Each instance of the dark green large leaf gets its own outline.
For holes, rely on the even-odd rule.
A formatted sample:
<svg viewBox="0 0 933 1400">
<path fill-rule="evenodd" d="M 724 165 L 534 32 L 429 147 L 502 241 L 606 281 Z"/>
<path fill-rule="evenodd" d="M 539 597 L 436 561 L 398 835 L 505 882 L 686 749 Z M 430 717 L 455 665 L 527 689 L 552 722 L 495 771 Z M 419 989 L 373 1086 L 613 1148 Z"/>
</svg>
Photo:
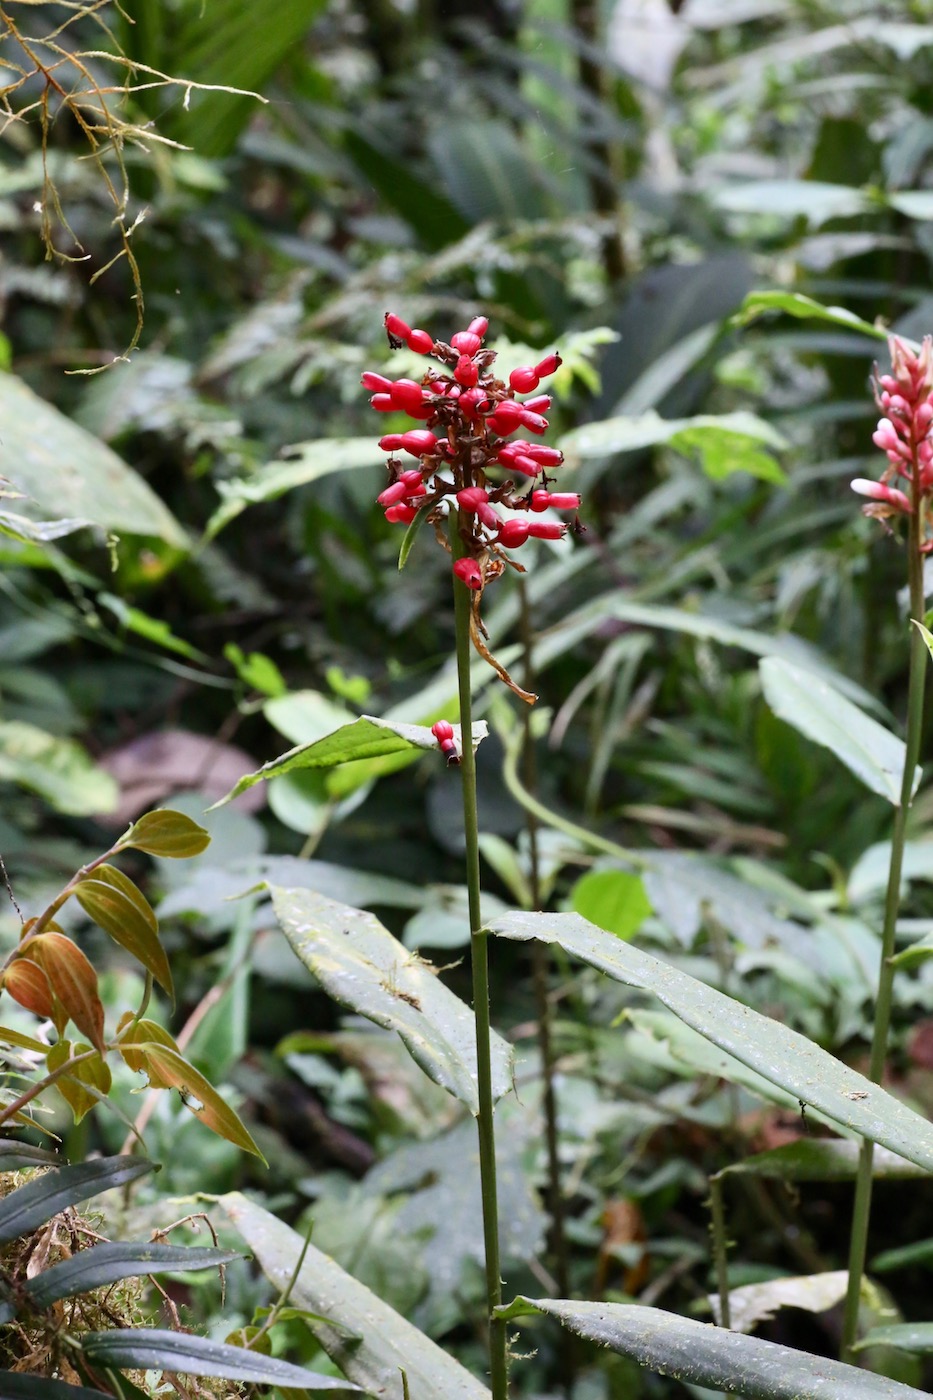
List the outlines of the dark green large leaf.
<svg viewBox="0 0 933 1400">
<path fill-rule="evenodd" d="M 322 897 L 307 889 L 287 889 L 269 885 L 276 914 L 294 952 L 336 1000 L 385 1028 L 396 1031 L 423 1070 L 476 1114 L 479 1109 L 473 1014 L 438 978 L 433 968 L 398 942 L 372 914 Z M 511 1050 L 502 1037 L 492 1034 L 493 1095 L 499 1098 L 511 1088 Z"/>
<path fill-rule="evenodd" d="M 0 372 L 0 421 L 4 425 L 0 469 L 30 500 L 18 503 L 18 509 L 31 515 L 30 502 L 34 502 L 40 514 L 83 518 L 111 532 L 157 537 L 182 550 L 189 544 L 182 528 L 150 487 L 109 447 L 33 393 L 20 379 Z"/>
<path fill-rule="evenodd" d="M 195 1248 L 155 1243 L 122 1241 L 101 1243 L 80 1251 L 68 1259 L 44 1271 L 25 1286 L 36 1307 L 47 1307 L 59 1299 L 108 1285 L 123 1278 L 175 1271 L 195 1271 L 218 1267 L 243 1256 L 235 1252 L 211 1248 Z"/>
<path fill-rule="evenodd" d="M 541 1312 L 553 1316 L 575 1333 L 632 1358 L 646 1368 L 688 1384 L 704 1386 L 754 1400 L 918 1400 L 925 1393 L 884 1377 L 835 1361 L 655 1309 L 634 1305 L 593 1303 L 519 1297 L 501 1312 L 507 1319 Z"/>
<path fill-rule="evenodd" d="M 452 1357 L 314 1246 L 309 1244 L 291 1294 L 292 1303 L 331 1321 L 309 1323 L 319 1343 L 348 1376 L 381 1400 L 405 1400 L 401 1372 L 407 1374 L 409 1396 L 423 1400 L 490 1400 L 487 1388 Z M 281 1290 L 292 1280 L 297 1262 L 306 1245 L 303 1238 L 263 1208 L 236 1192 L 221 1197 L 219 1202 L 255 1256 L 274 1289 Z"/>
<path fill-rule="evenodd" d="M 189 1375 L 212 1376 L 248 1383 L 295 1387 L 314 1393 L 325 1391 L 358 1391 L 358 1387 L 343 1379 L 321 1375 L 272 1357 L 206 1338 L 164 1329 L 126 1328 L 84 1334 L 81 1338 L 82 1352 L 92 1364 L 116 1368 L 165 1370 Z"/>
<path fill-rule="evenodd" d="M 71 1385 L 61 1381 L 38 1376 L 2 1370 L 0 1374 L 0 1400 L 111 1400 L 105 1393 L 84 1387 Z"/>
<path fill-rule="evenodd" d="M 0 1139 L 0 1171 L 11 1171 L 41 1166 L 60 1166 L 62 1162 L 61 1157 L 56 1153 L 11 1139 Z"/>
<path fill-rule="evenodd" d="M 13 1191 L 0 1202 L 0 1244 L 5 1244 L 40 1227 L 62 1210 L 75 1206 L 102 1192 L 129 1182 L 153 1170 L 154 1163 L 137 1158 L 118 1156 L 54 1169 Z"/>
<path fill-rule="evenodd" d="M 679 1018 L 767 1080 L 794 1095 L 803 1104 L 818 1109 L 840 1127 L 877 1142 L 929 1171 L 933 1171 L 933 1124 L 797 1032 L 605 932 L 577 915 L 513 913 L 491 922 L 490 929 L 501 936 L 521 941 L 535 939 L 555 944 L 624 984 L 650 991 Z"/>
</svg>

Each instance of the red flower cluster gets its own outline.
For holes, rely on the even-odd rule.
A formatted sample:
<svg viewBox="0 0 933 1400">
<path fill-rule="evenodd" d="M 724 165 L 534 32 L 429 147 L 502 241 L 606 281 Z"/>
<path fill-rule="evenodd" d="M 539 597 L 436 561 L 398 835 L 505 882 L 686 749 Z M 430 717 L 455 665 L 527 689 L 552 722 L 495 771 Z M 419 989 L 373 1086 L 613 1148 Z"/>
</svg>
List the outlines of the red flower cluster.
<svg viewBox="0 0 933 1400">
<path fill-rule="evenodd" d="M 933 552 L 933 522 L 930 505 L 933 483 L 933 342 L 929 336 L 924 339 L 919 355 L 901 338 L 894 336 L 888 338 L 893 372 L 876 377 L 875 396 L 883 415 L 873 436 L 873 442 L 886 454 L 889 464 L 879 481 L 856 479 L 851 482 L 852 489 L 873 503 L 865 507 L 865 513 L 882 518 L 897 514 L 913 515 L 916 509 L 921 513 L 920 547 L 923 553 Z M 899 479 L 908 486 L 908 492 L 888 483 Z"/>
</svg>

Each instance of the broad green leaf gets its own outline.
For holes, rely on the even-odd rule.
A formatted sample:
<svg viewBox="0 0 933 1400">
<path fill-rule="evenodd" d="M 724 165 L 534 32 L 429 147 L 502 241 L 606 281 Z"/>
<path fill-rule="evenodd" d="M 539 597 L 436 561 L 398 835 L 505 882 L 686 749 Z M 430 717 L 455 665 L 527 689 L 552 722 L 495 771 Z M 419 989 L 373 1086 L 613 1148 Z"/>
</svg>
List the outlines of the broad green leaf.
<svg viewBox="0 0 933 1400">
<path fill-rule="evenodd" d="M 67 815 L 84 816 L 107 813 L 117 805 L 118 785 L 111 776 L 92 762 L 85 749 L 74 740 L 55 736 L 25 721 L 11 720 L 0 723 L 0 781 L 13 782 L 38 794 L 56 810 Z"/>
<path fill-rule="evenodd" d="M 205 654 L 173 633 L 168 623 L 126 603 L 123 599 L 107 592 L 98 592 L 96 600 L 98 604 L 108 609 L 115 617 L 122 628 L 163 648 L 199 663 L 207 663 L 209 659 Z"/>
<path fill-rule="evenodd" d="M 57 1080 L 56 1086 L 71 1109 L 76 1125 L 111 1090 L 112 1078 L 109 1067 L 99 1052 L 91 1058 L 74 1065 L 70 1072 Z M 57 1069 L 74 1057 L 88 1051 L 91 1047 L 80 1042 L 73 1045 L 66 1039 L 60 1039 L 48 1054 L 47 1065 L 50 1072 Z"/>
<path fill-rule="evenodd" d="M 119 843 L 121 848 L 132 847 L 158 857 L 177 859 L 196 856 L 206 849 L 211 839 L 209 832 L 184 813 L 168 809 L 158 809 L 145 814 L 136 821 Z"/>
<path fill-rule="evenodd" d="M 12 1171 L 46 1165 L 61 1166 L 61 1157 L 56 1153 L 8 1138 L 0 1138 L 0 1171 Z"/>
<path fill-rule="evenodd" d="M 298 1388 L 313 1393 L 331 1390 L 358 1390 L 342 1378 L 325 1376 L 260 1353 L 197 1336 L 165 1329 L 115 1328 L 107 1331 L 80 1334 L 81 1349 L 91 1365 L 142 1370 L 161 1370 L 189 1375 L 218 1377 L 241 1382 Z"/>
<path fill-rule="evenodd" d="M 491 932 L 520 942 L 535 939 L 554 944 L 620 982 L 652 993 L 682 1020 L 744 1064 L 809 1107 L 817 1108 L 838 1126 L 879 1143 L 933 1172 L 933 1125 L 891 1095 L 827 1053 L 804 1036 L 588 923 L 577 915 L 512 913 L 490 923 Z"/>
<path fill-rule="evenodd" d="M 910 190 L 888 194 L 885 201 L 893 208 L 910 218 L 920 221 L 933 220 L 933 190 Z"/>
<path fill-rule="evenodd" d="M 35 1307 L 46 1308 L 60 1299 L 108 1285 L 123 1278 L 164 1273 L 169 1271 L 190 1272 L 215 1268 L 243 1257 L 241 1253 L 213 1248 L 188 1247 L 148 1242 L 120 1242 L 100 1243 L 79 1251 L 69 1258 L 48 1268 L 26 1284 L 26 1289 Z"/>
<path fill-rule="evenodd" d="M 906 1245 L 883 1251 L 872 1259 L 870 1269 L 871 1273 L 884 1273 L 917 1266 L 929 1266 L 933 1261 L 933 1239 L 922 1239 Z"/>
<path fill-rule="evenodd" d="M 759 663 L 764 696 L 776 715 L 808 738 L 828 749 L 871 790 L 895 805 L 899 805 L 906 751 L 904 743 L 875 720 L 866 715 L 831 686 L 825 679 L 773 656 Z M 916 791 L 921 775 L 919 767 L 915 770 L 912 792 Z"/>
<path fill-rule="evenodd" d="M 81 877 L 76 885 L 75 896 L 84 911 L 122 947 L 132 954 L 152 975 L 169 996 L 173 995 L 172 977 L 167 957 L 159 939 L 158 924 L 152 908 L 133 882 L 116 867 L 104 864 Z"/>
<path fill-rule="evenodd" d="M 291 1294 L 291 1303 L 330 1320 L 328 1324 L 309 1323 L 319 1344 L 352 1380 L 383 1400 L 405 1400 L 401 1372 L 407 1373 L 409 1396 L 435 1400 L 490 1400 L 487 1388 L 427 1336 L 312 1245 L 308 1246 Z M 265 1209 L 236 1192 L 219 1197 L 220 1204 L 249 1247 L 273 1288 L 280 1292 L 292 1279 L 298 1259 L 305 1247 L 304 1239 Z"/>
<path fill-rule="evenodd" d="M 716 1179 L 747 1174 L 784 1181 L 805 1182 L 850 1181 L 856 1177 L 861 1145 L 855 1140 L 836 1140 L 804 1137 L 774 1149 L 739 1160 L 715 1174 Z M 880 1179 L 917 1179 L 928 1175 L 921 1167 L 884 1148 L 876 1147 L 873 1154 L 873 1177 Z"/>
<path fill-rule="evenodd" d="M 153 1163 L 137 1158 L 118 1156 L 53 1169 L 23 1186 L 17 1188 L 0 1201 L 0 1244 L 5 1244 L 40 1227 L 61 1211 L 77 1205 L 100 1193 L 132 1181 L 153 1169 Z"/>
<path fill-rule="evenodd" d="M 288 492 L 336 472 L 369 468 L 384 465 L 385 455 L 374 436 L 365 438 L 325 439 L 302 443 L 286 449 L 291 454 L 288 460 L 270 462 L 261 467 L 250 477 L 216 482 L 223 501 L 209 520 L 205 529 L 205 540 L 211 540 L 249 505 L 277 499 Z"/>
<path fill-rule="evenodd" d="M 498 1314 L 510 1319 L 540 1312 L 555 1317 L 572 1332 L 634 1359 L 641 1366 L 685 1383 L 741 1395 L 746 1400 L 859 1400 L 919 1400 L 924 1393 L 906 1385 L 846 1364 L 645 1306 L 518 1297 Z"/>
<path fill-rule="evenodd" d="M 745 410 L 723 415 L 703 415 L 682 419 L 662 419 L 653 409 L 637 416 L 620 416 L 589 424 L 565 435 L 559 443 L 569 463 L 637 450 L 666 443 L 686 433 L 690 451 L 703 452 L 706 437 L 710 434 L 710 450 L 722 447 L 724 433 L 746 440 L 744 450 L 748 452 L 750 444 L 764 444 L 779 450 L 787 447 L 787 442 L 775 428 L 764 420 Z"/>
<path fill-rule="evenodd" d="M 14 486 L 25 492 L 43 512 L 58 517 L 87 519 L 103 529 L 129 535 L 154 536 L 183 551 L 189 546 L 186 534 L 153 490 L 105 444 L 42 399 L 12 374 L 0 374 L 0 420 L 3 424 L 3 458 Z"/>
<path fill-rule="evenodd" d="M 698 456 L 704 473 L 713 480 L 724 480 L 738 471 L 775 484 L 784 484 L 787 479 L 783 470 L 770 452 L 764 450 L 759 439 L 747 434 L 722 428 L 697 427 L 681 430 L 670 439 L 670 447 L 687 456 Z"/>
<path fill-rule="evenodd" d="M 160 1082 L 178 1090 L 185 1105 L 194 1116 L 214 1133 L 266 1162 L 265 1158 L 239 1117 L 203 1075 L 185 1060 L 177 1050 L 158 1041 L 150 1041 L 139 1044 L 139 1051 L 145 1058 L 147 1065 L 152 1066 Z"/>
<path fill-rule="evenodd" d="M 433 968 L 398 942 L 373 915 L 302 889 L 269 886 L 276 915 L 296 955 L 337 1001 L 387 1029 L 397 1032 L 422 1070 L 476 1114 L 479 1109 L 473 1014 L 438 978 Z M 511 1050 L 499 1036 L 492 1035 L 493 1093 L 497 1100 L 511 1088 Z"/>
<path fill-rule="evenodd" d="M 573 910 L 601 928 L 623 939 L 631 938 L 651 912 L 652 908 L 640 876 L 618 870 L 598 870 L 588 872 L 577 881 L 571 893 L 571 901 Z"/>
<path fill-rule="evenodd" d="M 866 322 L 844 307 L 826 306 L 803 294 L 776 290 L 751 292 L 747 295 L 740 309 L 732 319 L 737 326 L 745 326 L 763 314 L 773 311 L 782 312 L 799 319 L 818 319 L 842 326 L 875 339 L 886 340 L 889 332 L 883 327 Z"/>
<path fill-rule="evenodd" d="M 924 1353 L 933 1351 L 933 1323 L 918 1322 L 886 1325 L 873 1328 L 855 1344 L 854 1350 L 859 1351 L 876 1346 L 888 1346 L 913 1352 Z"/>
<path fill-rule="evenodd" d="M 811 224 L 817 225 L 833 219 L 855 216 L 873 207 L 871 200 L 862 192 L 847 185 L 839 185 L 810 180 L 778 180 L 754 180 L 723 187 L 713 193 L 712 201 L 715 206 L 728 212 L 785 217 L 789 219 L 804 218 Z"/>
<path fill-rule="evenodd" d="M 769 1319 L 782 1307 L 792 1307 L 813 1313 L 822 1313 L 837 1305 L 844 1298 L 847 1289 L 848 1275 L 846 1269 L 809 1275 L 771 1279 L 729 1290 L 730 1326 L 734 1332 L 749 1333 L 762 1321 Z M 720 1322 L 720 1298 L 714 1294 L 708 1296 L 716 1322 Z"/>
<path fill-rule="evenodd" d="M 40 545 L 52 542 L 82 529 L 92 527 L 94 522 L 82 519 L 31 520 L 25 516 L 7 511 L 0 511 L 0 531 L 19 540 Z"/>
<path fill-rule="evenodd" d="M 30 1374 L 0 1370 L 0 1395 L 5 1400 L 112 1400 L 106 1393 L 85 1387 L 71 1385 L 61 1381 Z"/>
<path fill-rule="evenodd" d="M 414 753 L 418 750 L 437 750 L 437 742 L 429 727 L 399 723 L 371 716 L 363 716 L 319 740 L 299 745 L 240 779 L 231 791 L 214 806 L 221 806 L 257 783 L 296 769 L 309 768 L 329 768 L 363 759 Z M 474 750 L 488 732 L 485 722 L 479 721 L 471 725 Z M 459 742 L 460 728 L 456 724 L 454 730 Z"/>
</svg>

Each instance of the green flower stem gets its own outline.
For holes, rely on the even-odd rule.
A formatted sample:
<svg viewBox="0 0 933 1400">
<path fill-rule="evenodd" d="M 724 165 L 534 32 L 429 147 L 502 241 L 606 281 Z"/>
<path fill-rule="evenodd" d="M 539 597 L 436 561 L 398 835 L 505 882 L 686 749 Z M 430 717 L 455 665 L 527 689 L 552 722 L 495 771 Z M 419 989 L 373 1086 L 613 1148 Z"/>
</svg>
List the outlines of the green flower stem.
<svg viewBox="0 0 933 1400">
<path fill-rule="evenodd" d="M 494 1314 L 502 1302 L 494 1129 L 494 1105 L 491 1074 L 488 936 L 482 926 L 480 902 L 480 867 L 475 756 L 472 741 L 471 645 L 470 628 L 472 598 L 466 587 L 455 578 L 454 586 L 457 660 L 462 751 L 460 770 L 463 796 L 466 868 L 471 934 L 471 955 L 479 1105 L 478 1128 L 489 1331 L 490 1369 L 492 1400 L 508 1400 L 508 1379 L 505 1321 Z M 449 535 L 454 561 L 464 554 L 458 528 L 458 513 L 450 511 Z"/>
<path fill-rule="evenodd" d="M 911 626 L 905 758 L 899 805 L 895 814 L 884 914 L 880 968 L 868 1078 L 880 1084 L 885 1066 L 895 970 L 893 961 L 907 819 L 912 798 L 913 781 L 920 750 L 927 657 L 926 645 L 918 628 Z M 864 1138 L 859 1156 L 851 1229 L 842 1354 L 843 1360 L 851 1360 L 857 1335 L 862 1276 L 864 1272 L 871 1204 L 874 1143 Z M 917 502 L 910 520 L 908 550 L 910 617 L 923 622 L 925 607 L 922 557 L 920 550 Z"/>
</svg>

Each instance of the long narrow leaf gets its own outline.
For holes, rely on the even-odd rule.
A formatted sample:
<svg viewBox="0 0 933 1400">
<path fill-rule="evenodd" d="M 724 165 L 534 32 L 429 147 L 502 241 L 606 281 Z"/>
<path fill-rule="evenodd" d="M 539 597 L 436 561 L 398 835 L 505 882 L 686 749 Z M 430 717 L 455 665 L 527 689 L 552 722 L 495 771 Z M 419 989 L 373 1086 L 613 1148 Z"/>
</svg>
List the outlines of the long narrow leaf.
<svg viewBox="0 0 933 1400">
<path fill-rule="evenodd" d="M 81 1338 L 82 1352 L 92 1364 L 121 1368 L 167 1371 L 189 1375 L 212 1376 L 246 1383 L 276 1385 L 302 1389 L 314 1393 L 330 1390 L 359 1391 L 359 1387 L 344 1379 L 321 1375 L 272 1357 L 206 1338 L 164 1329 L 128 1329 L 86 1333 Z"/>
<path fill-rule="evenodd" d="M 60 1299 L 107 1285 L 127 1277 L 159 1274 L 169 1271 L 198 1271 L 224 1265 L 244 1256 L 237 1252 L 211 1248 L 176 1246 L 156 1243 L 119 1241 L 102 1243 L 80 1251 L 70 1258 L 48 1269 L 29 1282 L 25 1287 L 36 1307 L 47 1307 Z"/>
<path fill-rule="evenodd" d="M 43 1377 L 4 1370 L 0 1370 L 0 1400 L 112 1400 L 103 1392 Z"/>
<path fill-rule="evenodd" d="M 0 1202 L 0 1244 L 4 1244 L 41 1226 L 61 1211 L 78 1204 L 100 1193 L 133 1180 L 153 1170 L 154 1164 L 142 1159 L 119 1156 L 54 1169 L 12 1192 Z"/>
</svg>

